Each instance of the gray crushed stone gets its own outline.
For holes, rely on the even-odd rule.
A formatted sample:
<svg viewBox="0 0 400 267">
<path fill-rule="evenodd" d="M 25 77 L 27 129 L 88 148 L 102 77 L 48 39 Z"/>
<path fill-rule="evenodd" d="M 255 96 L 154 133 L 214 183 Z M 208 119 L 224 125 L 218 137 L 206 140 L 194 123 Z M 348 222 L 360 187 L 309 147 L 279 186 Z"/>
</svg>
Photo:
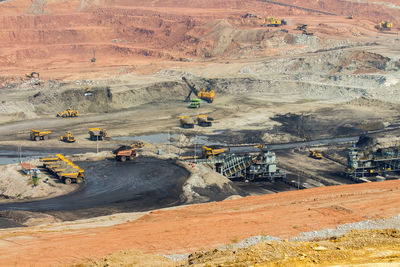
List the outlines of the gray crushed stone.
<svg viewBox="0 0 400 267">
<path fill-rule="evenodd" d="M 358 222 L 339 225 L 334 229 L 325 229 L 317 231 L 305 232 L 301 233 L 299 237 L 290 238 L 289 241 L 309 241 L 323 239 L 327 239 L 336 236 L 340 236 L 352 230 L 356 230 L 387 229 L 396 229 L 400 230 L 400 214 L 399 214 L 391 218 L 385 219 L 366 220 Z M 222 250 L 240 248 L 246 248 L 261 242 L 274 241 L 283 241 L 279 238 L 266 235 L 259 235 L 257 236 L 249 237 L 237 243 L 234 243 L 222 246 L 217 249 Z M 162 255 L 165 257 L 172 260 L 177 261 L 182 261 L 187 260 L 190 254 L 186 253 L 187 254 L 180 254 Z"/>
<path fill-rule="evenodd" d="M 334 229 L 327 229 L 316 231 L 307 232 L 303 232 L 300 236 L 289 239 L 291 241 L 310 241 L 318 239 L 325 239 L 330 238 L 336 236 L 340 236 L 352 230 L 377 229 L 387 229 L 391 228 L 400 230 L 400 214 L 388 219 L 367 220 L 354 223 L 348 223 L 339 225 Z"/>
</svg>

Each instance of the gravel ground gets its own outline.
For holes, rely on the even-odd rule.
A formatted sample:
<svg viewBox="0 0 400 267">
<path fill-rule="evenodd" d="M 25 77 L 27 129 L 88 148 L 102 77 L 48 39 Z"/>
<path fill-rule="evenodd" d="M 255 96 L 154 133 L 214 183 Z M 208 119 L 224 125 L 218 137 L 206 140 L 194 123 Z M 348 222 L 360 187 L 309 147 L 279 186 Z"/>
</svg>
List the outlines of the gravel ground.
<svg viewBox="0 0 400 267">
<path fill-rule="evenodd" d="M 352 230 L 375 229 L 387 229 L 391 228 L 400 230 L 400 214 L 399 214 L 391 218 L 385 219 L 367 220 L 354 223 L 350 223 L 339 225 L 334 229 L 324 229 L 319 231 L 303 232 L 300 236 L 288 239 L 290 241 L 310 241 L 322 239 L 327 239 L 331 237 L 343 235 Z M 220 247 L 217 249 L 221 250 L 237 248 L 246 248 L 259 243 L 269 241 L 281 241 L 281 239 L 277 237 L 257 235 L 257 236 L 250 237 L 239 242 L 226 245 Z M 180 254 L 162 255 L 170 260 L 179 261 L 187 260 L 190 254 L 186 253 L 187 254 Z"/>
</svg>

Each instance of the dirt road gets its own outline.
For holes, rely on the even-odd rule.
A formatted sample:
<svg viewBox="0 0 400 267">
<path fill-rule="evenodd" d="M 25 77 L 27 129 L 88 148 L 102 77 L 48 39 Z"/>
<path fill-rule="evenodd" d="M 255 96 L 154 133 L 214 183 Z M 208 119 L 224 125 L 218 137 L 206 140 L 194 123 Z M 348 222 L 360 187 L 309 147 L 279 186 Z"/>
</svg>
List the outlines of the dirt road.
<svg viewBox="0 0 400 267">
<path fill-rule="evenodd" d="M 165 253 L 169 254 L 189 252 L 201 248 L 211 248 L 256 235 L 267 235 L 285 238 L 296 236 L 302 232 L 323 229 L 345 223 L 377 218 L 396 216 L 400 211 L 398 204 L 400 200 L 400 181 L 383 182 L 337 186 L 279 193 L 277 194 L 245 198 L 220 202 L 194 205 L 166 210 L 153 211 L 134 221 L 109 227 L 102 227 L 98 225 L 94 228 L 72 230 L 74 223 L 67 224 L 61 228 L 49 226 L 14 230 L 1 230 L 0 250 L 4 253 L 0 255 L 0 265 L 29 265 L 33 262 L 39 266 L 49 266 L 71 264 L 97 258 L 122 249 L 134 249 L 149 253 Z"/>
</svg>

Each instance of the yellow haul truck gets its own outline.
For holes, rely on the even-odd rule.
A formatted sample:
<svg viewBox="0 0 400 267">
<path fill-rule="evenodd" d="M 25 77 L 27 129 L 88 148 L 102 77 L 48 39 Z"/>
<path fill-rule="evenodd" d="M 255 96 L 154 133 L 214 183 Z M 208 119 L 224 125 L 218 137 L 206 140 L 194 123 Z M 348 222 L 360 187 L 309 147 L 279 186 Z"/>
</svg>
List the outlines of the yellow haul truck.
<svg viewBox="0 0 400 267">
<path fill-rule="evenodd" d="M 49 133 L 50 135 L 51 131 L 41 131 L 32 129 L 30 133 L 30 139 L 33 141 L 44 140 L 49 139 Z"/>
</svg>

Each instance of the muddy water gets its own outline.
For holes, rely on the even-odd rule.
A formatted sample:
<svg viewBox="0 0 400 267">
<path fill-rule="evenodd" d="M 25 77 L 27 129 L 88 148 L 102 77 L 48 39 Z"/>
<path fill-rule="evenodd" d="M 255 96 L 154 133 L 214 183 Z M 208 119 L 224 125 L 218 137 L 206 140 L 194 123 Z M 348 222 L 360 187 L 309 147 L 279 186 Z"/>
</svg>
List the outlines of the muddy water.
<svg viewBox="0 0 400 267">
<path fill-rule="evenodd" d="M 189 174 L 186 170 L 176 165 L 172 162 L 151 158 L 139 158 L 134 161 L 123 162 L 112 161 L 86 162 L 79 162 L 79 165 L 85 170 L 87 181 L 76 191 L 70 194 L 50 199 L 29 202 L 11 203 L 0 205 L 0 210 L 14 210 L 37 211 L 51 213 L 63 219 L 73 219 L 85 217 L 89 217 L 127 211 L 141 211 L 171 206 L 175 206 L 181 204 L 179 197 L 182 191 L 182 187 Z"/>
</svg>

